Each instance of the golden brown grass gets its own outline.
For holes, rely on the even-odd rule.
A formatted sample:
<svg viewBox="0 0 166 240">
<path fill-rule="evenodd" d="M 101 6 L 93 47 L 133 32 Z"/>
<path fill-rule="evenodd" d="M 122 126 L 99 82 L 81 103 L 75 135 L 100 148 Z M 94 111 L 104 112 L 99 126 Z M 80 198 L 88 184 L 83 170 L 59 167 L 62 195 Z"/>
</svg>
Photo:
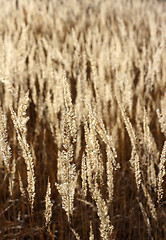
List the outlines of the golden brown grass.
<svg viewBox="0 0 166 240">
<path fill-rule="evenodd" d="M 166 154 L 166 112 L 165 108 L 166 96 L 166 6 L 164 1 L 150 0 L 105 0 L 101 1 L 79 0 L 70 0 L 66 1 L 54 0 L 30 1 L 26 0 L 8 1 L 0 0 L 0 9 L 0 239 L 82 239 L 126 239 L 130 240 L 165 239 L 166 235 L 166 188 L 165 174 Z"/>
</svg>

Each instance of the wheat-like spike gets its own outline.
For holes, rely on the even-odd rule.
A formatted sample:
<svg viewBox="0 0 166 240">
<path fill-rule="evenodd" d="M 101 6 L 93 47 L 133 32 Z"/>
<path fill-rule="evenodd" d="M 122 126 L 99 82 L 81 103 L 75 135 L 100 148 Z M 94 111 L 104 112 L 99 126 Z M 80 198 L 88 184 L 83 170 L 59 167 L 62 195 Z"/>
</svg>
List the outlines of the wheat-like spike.
<svg viewBox="0 0 166 240">
<path fill-rule="evenodd" d="M 61 151 L 61 155 L 62 156 L 58 157 L 58 162 L 61 161 L 59 164 L 61 170 L 58 170 L 58 180 L 59 182 L 55 184 L 62 198 L 62 207 L 65 211 L 69 222 L 70 222 L 70 218 L 73 214 L 74 204 L 74 197 L 77 180 L 76 166 L 73 162 L 74 158 L 73 148 L 73 144 L 76 140 L 76 134 L 77 132 L 75 118 L 75 114 L 74 114 L 72 102 L 70 94 L 69 87 L 68 83 L 67 82 L 66 75 L 65 72 L 63 77 L 64 97 L 64 108 L 62 114 L 62 129 L 61 127 L 62 135 L 61 133 L 62 141 L 62 146 L 64 150 Z"/>
<path fill-rule="evenodd" d="M 113 176 L 113 171 L 114 169 L 113 162 L 112 158 L 113 160 L 113 155 L 111 150 L 109 146 L 107 144 L 106 148 L 107 160 L 106 164 L 107 180 L 107 189 L 109 197 L 108 196 L 108 201 L 109 203 L 112 202 L 113 198 L 114 185 Z"/>
<path fill-rule="evenodd" d="M 87 195 L 87 168 L 86 161 L 85 152 L 82 157 L 81 170 L 81 174 L 82 184 L 82 188 L 84 199 Z"/>
<path fill-rule="evenodd" d="M 137 190 L 141 189 L 140 188 L 140 185 L 142 180 L 141 176 L 140 163 L 139 157 L 137 153 L 135 153 L 134 166 L 135 179 L 136 179 Z"/>
<path fill-rule="evenodd" d="M 26 198 L 25 188 L 24 188 L 21 176 L 19 172 L 18 171 L 19 184 L 22 197 Z"/>
<path fill-rule="evenodd" d="M 47 228 L 48 231 L 50 231 L 50 227 L 52 214 L 52 207 L 53 205 L 51 201 L 51 187 L 49 179 L 49 178 L 48 176 L 48 181 L 46 194 L 45 199 L 45 209 L 44 213 L 45 219 L 45 224 Z"/>
<path fill-rule="evenodd" d="M 62 206 L 66 213 L 67 215 L 69 223 L 70 221 L 70 215 L 71 217 L 73 213 L 74 203 L 74 197 L 77 180 L 76 167 L 77 166 L 73 163 L 72 163 L 74 155 L 73 152 L 73 146 L 70 142 L 70 134 L 69 130 L 68 125 L 65 125 L 64 132 L 66 128 L 66 133 L 64 134 L 63 135 L 63 145 L 64 149 L 61 153 L 61 155 L 59 159 L 61 159 L 60 168 L 61 166 L 61 173 L 59 170 L 58 173 L 59 183 L 55 183 L 56 186 L 62 198 Z"/>
<path fill-rule="evenodd" d="M 1 106 L 0 109 L 0 138 L 1 150 L 4 164 L 8 172 L 10 172 L 10 166 L 9 168 L 10 164 L 11 154 L 11 149 L 9 145 L 8 140 L 7 127 L 6 118 L 3 112 Z"/>
<path fill-rule="evenodd" d="M 76 145 L 75 156 L 76 161 L 78 159 L 82 149 L 82 144 L 81 133 L 81 129 L 79 129 L 77 136 L 76 144 L 77 143 Z"/>
<path fill-rule="evenodd" d="M 93 228 L 92 227 L 92 222 L 90 220 L 90 231 L 89 240 L 94 240 Z"/>
<path fill-rule="evenodd" d="M 161 155 L 160 160 L 159 167 L 158 178 L 157 176 L 158 186 L 157 192 L 158 200 L 157 198 L 158 203 L 159 203 L 163 196 L 163 194 L 164 192 L 162 187 L 163 179 L 165 175 L 166 171 L 165 170 L 166 154 L 166 142 L 165 140 Z"/>
<path fill-rule="evenodd" d="M 73 214 L 74 204 L 74 198 L 75 190 L 77 182 L 77 176 L 73 175 L 76 173 L 74 173 L 72 167 L 69 171 L 69 173 L 70 181 L 69 179 L 67 183 L 67 181 L 60 184 L 56 183 L 55 184 L 56 188 L 57 186 L 58 191 L 62 198 L 62 207 L 65 211 L 69 222 L 70 222 L 70 218 Z"/>
<path fill-rule="evenodd" d="M 28 157 L 29 161 L 27 161 L 27 179 L 28 185 L 27 189 L 29 197 L 29 200 L 31 204 L 31 210 L 33 211 L 35 196 L 36 192 L 35 194 L 35 181 L 34 166 L 32 157 L 29 151 Z"/>
<path fill-rule="evenodd" d="M 147 199 L 147 203 L 149 207 L 151 214 L 154 220 L 157 221 L 157 215 L 156 208 L 151 197 L 144 184 L 142 182 L 141 186 L 143 190 L 144 195 Z"/>
<path fill-rule="evenodd" d="M 26 143 L 26 134 L 27 130 L 26 126 L 27 122 L 29 119 L 29 117 L 26 117 L 26 111 L 28 106 L 29 100 L 29 90 L 25 95 L 25 96 L 21 101 L 18 110 L 18 112 L 17 116 L 16 114 L 12 107 L 10 107 L 12 119 L 14 124 L 15 129 L 17 133 L 17 135 L 20 145 L 22 145 L 25 140 Z M 24 141 L 21 141 L 21 139 L 24 139 Z M 23 145 L 22 148 L 24 148 Z"/>
<path fill-rule="evenodd" d="M 157 182 L 156 175 L 154 165 L 154 160 L 152 156 L 153 151 L 152 147 L 151 134 L 150 129 L 148 125 L 148 118 L 146 109 L 144 108 L 143 126 L 144 132 L 143 136 L 144 144 L 144 157 L 145 163 L 147 166 L 147 170 L 148 184 L 153 187 L 156 192 Z"/>
<path fill-rule="evenodd" d="M 93 173 L 92 169 L 93 169 L 91 158 L 91 148 L 89 142 L 90 141 L 89 138 L 90 133 L 89 130 L 87 120 L 88 119 L 84 118 L 84 123 L 85 139 L 86 144 L 85 153 L 86 161 L 87 171 L 87 175 L 88 185 L 91 192 L 93 190 L 93 186 L 94 180 L 92 176 L 92 171 Z"/>
<path fill-rule="evenodd" d="M 95 116 L 95 126 L 97 131 L 105 144 L 110 146 L 111 151 L 112 150 L 113 157 L 112 161 L 113 159 L 114 168 L 115 170 L 121 167 L 120 166 L 120 165 L 116 163 L 117 154 L 112 140 L 112 137 L 107 134 L 106 130 L 102 121 L 101 119 L 99 122 Z"/>
<path fill-rule="evenodd" d="M 141 173 L 140 164 L 139 156 L 136 151 L 135 148 L 133 148 L 131 153 L 131 157 L 129 161 L 130 161 L 132 171 L 134 172 L 135 176 L 136 183 L 137 189 L 138 190 L 140 189 L 140 185 L 142 181 Z"/>
<path fill-rule="evenodd" d="M 33 212 L 33 208 L 35 196 L 35 180 L 34 165 L 32 156 L 29 145 L 28 144 L 26 140 L 26 125 L 27 121 L 26 112 L 28 105 L 29 100 L 28 95 L 30 93 L 27 93 L 18 110 L 18 117 L 12 107 L 10 107 L 11 115 L 15 129 L 17 134 L 17 138 L 20 145 L 22 151 L 23 157 L 27 166 L 27 178 L 28 186 L 27 188 L 29 199 L 31 205 L 31 209 Z"/>
<path fill-rule="evenodd" d="M 67 114 L 65 110 L 62 113 L 62 122 L 61 131 L 62 145 L 66 151 L 71 145 L 71 133 L 70 128 L 68 122 Z"/>
<path fill-rule="evenodd" d="M 93 190 L 92 196 L 96 203 L 97 207 L 97 213 L 99 217 L 100 221 L 100 234 L 102 239 L 107 240 L 108 240 L 113 232 L 113 225 L 111 225 L 110 219 L 108 213 L 108 208 L 105 201 L 102 197 L 100 190 L 99 190 L 97 182 L 96 181 L 94 188 L 94 192 Z"/>
<path fill-rule="evenodd" d="M 124 122 L 126 126 L 127 131 L 129 135 L 131 143 L 133 148 L 136 149 L 137 144 L 137 140 L 134 130 L 130 121 L 126 114 L 124 107 L 123 107 L 118 98 L 117 97 L 117 101 L 121 111 Z"/>
<path fill-rule="evenodd" d="M 19 125 L 19 129 L 21 132 L 23 136 L 24 134 L 26 138 L 26 136 L 27 130 L 26 125 L 29 119 L 30 118 L 26 116 L 26 112 L 29 104 L 29 90 L 28 90 L 25 95 L 24 98 L 21 99 L 19 103 L 17 118 L 17 121 Z"/>
<path fill-rule="evenodd" d="M 144 136 L 143 135 L 144 139 L 144 143 L 145 143 L 148 150 L 152 149 L 151 148 L 150 132 L 150 130 L 148 124 L 148 118 L 146 109 L 144 107 L 144 113 L 143 122 Z"/>
<path fill-rule="evenodd" d="M 99 148 L 99 144 L 97 140 L 95 131 L 92 122 L 90 121 L 89 125 L 91 125 L 92 126 L 88 127 L 88 123 L 86 119 L 84 121 L 85 138 L 86 146 L 85 151 L 87 171 L 87 177 L 89 189 L 92 193 L 93 191 L 94 185 L 98 178 L 99 177 L 100 182 L 102 185 L 103 179 L 103 173 L 104 169 L 101 161 L 101 157 Z"/>
<path fill-rule="evenodd" d="M 64 71 L 63 73 L 63 83 L 64 95 L 64 99 L 66 111 L 65 114 L 67 114 L 67 122 L 69 127 L 70 133 L 73 139 L 73 143 L 74 142 L 76 141 L 77 131 L 75 116 L 75 113 L 74 113 L 72 101 L 69 88 L 69 85 L 67 81 L 66 73 Z"/>
<path fill-rule="evenodd" d="M 96 149 L 96 153 L 98 153 L 95 158 L 91 153 L 92 156 L 91 157 L 93 163 L 93 159 L 99 159 L 99 168 L 102 167 L 101 155 L 100 154 L 99 145 L 96 139 L 96 131 L 99 133 L 106 145 L 107 161 L 106 165 L 107 173 L 107 183 L 109 196 L 109 200 L 107 201 L 111 202 L 113 199 L 113 191 L 114 187 L 113 178 L 113 170 L 115 170 L 119 168 L 120 167 L 119 164 L 117 164 L 115 159 L 117 156 L 115 149 L 113 146 L 112 142 L 111 144 L 111 139 L 107 134 L 103 124 L 97 120 L 96 114 L 93 113 L 91 108 L 89 105 L 88 109 L 89 109 L 89 113 L 90 131 L 87 131 L 87 127 L 85 130 L 85 134 L 89 132 L 89 137 L 85 139 L 87 139 L 87 144 L 90 146 L 86 149 L 92 149 L 88 151 L 94 153 L 95 148 Z M 99 173 L 101 177 L 100 177 L 102 180 L 103 169 L 104 168 L 102 168 Z M 95 161 L 93 165 L 95 166 Z M 86 125 L 84 126 L 87 126 L 87 122 Z M 88 107 L 88 104 L 86 104 L 87 105 Z M 90 142 L 88 141 L 91 140 Z"/>
<path fill-rule="evenodd" d="M 155 169 L 155 165 L 153 160 L 154 159 L 150 158 L 150 164 L 147 170 L 147 173 L 149 177 L 148 178 L 148 182 L 150 183 L 150 187 L 151 185 L 156 193 L 157 190 L 157 178 Z"/>
<path fill-rule="evenodd" d="M 12 108 L 11 109 L 11 114 L 15 129 L 16 129 L 17 135 L 18 140 L 21 148 L 22 150 L 23 156 L 25 160 L 25 162 L 27 166 L 27 177 L 28 185 L 27 189 L 29 197 L 29 200 L 31 204 L 31 208 L 33 211 L 33 207 L 35 195 L 35 181 L 34 166 L 31 152 L 28 144 L 25 137 L 25 132 L 23 129 L 23 136 L 22 133 L 22 125 L 21 128 L 16 114 Z M 25 126 L 24 127 L 25 129 Z"/>
<path fill-rule="evenodd" d="M 98 175 L 100 179 L 100 183 L 103 184 L 103 179 L 104 169 L 100 147 L 97 137 L 97 135 L 95 127 L 95 119 L 94 119 L 92 114 L 89 111 L 88 117 L 89 115 L 89 127 L 90 133 L 89 137 L 90 141 L 89 142 L 91 150 L 91 160 L 93 164 L 93 168 L 96 173 L 96 177 Z"/>
<path fill-rule="evenodd" d="M 158 118 L 159 124 L 160 122 L 161 132 L 164 133 L 166 132 L 166 126 L 165 119 L 163 115 L 158 108 L 156 111 Z"/>
<path fill-rule="evenodd" d="M 112 154 L 112 159 L 114 167 L 114 170 L 118 170 L 116 169 L 120 168 L 120 165 L 116 163 L 117 154 L 112 140 L 112 137 L 108 135 L 104 125 L 102 121 L 102 119 L 98 120 L 95 112 L 93 111 L 92 110 L 91 106 L 88 105 L 88 103 L 85 103 L 87 108 L 89 109 L 89 114 L 91 121 L 93 124 L 94 129 L 96 130 L 102 139 L 103 142 L 107 145 L 109 145 L 113 155 Z"/>
<path fill-rule="evenodd" d="M 12 197 L 13 194 L 14 185 L 15 181 L 16 167 L 16 162 L 15 158 L 13 158 L 11 172 L 10 171 L 9 184 L 9 192 Z"/>
<path fill-rule="evenodd" d="M 139 190 L 141 182 L 141 174 L 140 163 L 139 156 L 137 150 L 137 139 L 134 130 L 130 121 L 125 112 L 125 110 L 121 104 L 120 103 L 118 98 L 117 97 L 117 101 L 119 105 L 127 130 L 129 135 L 132 147 L 133 147 L 132 152 L 132 156 L 130 160 L 131 165 L 133 170 L 134 170 L 135 176 L 137 187 L 138 191 Z M 134 159 L 133 157 L 134 155 Z"/>
</svg>

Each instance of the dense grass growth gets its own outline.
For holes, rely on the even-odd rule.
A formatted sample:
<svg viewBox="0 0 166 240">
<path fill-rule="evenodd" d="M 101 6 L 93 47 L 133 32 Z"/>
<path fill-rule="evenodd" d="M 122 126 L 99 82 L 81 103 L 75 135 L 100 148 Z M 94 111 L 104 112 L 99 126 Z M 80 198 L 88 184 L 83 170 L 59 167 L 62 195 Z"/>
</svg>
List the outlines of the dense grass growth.
<svg viewBox="0 0 166 240">
<path fill-rule="evenodd" d="M 111 0 L 70 0 L 66 1 L 52 0 L 37 1 L 33 0 L 4 1 L 0 0 L 0 239 L 85 239 L 110 239 L 129 240 L 166 239 L 166 202 L 165 193 L 166 183 L 165 179 L 166 145 L 166 7 L 164 1 L 119 0 L 115 1 Z"/>
</svg>

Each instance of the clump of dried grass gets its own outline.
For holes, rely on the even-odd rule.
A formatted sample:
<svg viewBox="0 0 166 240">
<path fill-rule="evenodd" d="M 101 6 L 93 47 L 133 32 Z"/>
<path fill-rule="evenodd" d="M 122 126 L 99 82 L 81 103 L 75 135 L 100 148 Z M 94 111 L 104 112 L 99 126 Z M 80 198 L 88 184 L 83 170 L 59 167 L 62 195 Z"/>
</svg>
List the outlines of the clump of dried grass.
<svg viewBox="0 0 166 240">
<path fill-rule="evenodd" d="M 29 92 L 27 92 L 25 96 L 22 100 L 19 106 L 17 116 L 16 114 L 12 107 L 11 108 L 11 115 L 15 129 L 17 134 L 17 138 L 22 151 L 22 155 L 25 160 L 25 161 L 27 168 L 27 180 L 28 184 L 27 188 L 28 196 L 31 206 L 31 210 L 33 211 L 35 195 L 35 181 L 34 164 L 31 151 L 26 139 L 27 130 L 26 126 L 27 122 L 29 119 L 29 117 L 26 117 L 26 112 L 28 105 L 29 99 L 28 94 L 29 96 Z"/>
<path fill-rule="evenodd" d="M 165 222 L 165 155 L 166 147 L 165 140 L 166 118 L 165 114 L 166 66 L 165 53 L 166 49 L 165 14 L 165 3 L 157 0 L 150 1 L 108 0 L 91 2 L 87 0 L 51 1 L 14 1 L 7 2 L 2 0 L 0 13 L 0 154 L 0 223 L 0 239 L 7 239 L 108 239 L 163 239 L 166 233 Z"/>
</svg>

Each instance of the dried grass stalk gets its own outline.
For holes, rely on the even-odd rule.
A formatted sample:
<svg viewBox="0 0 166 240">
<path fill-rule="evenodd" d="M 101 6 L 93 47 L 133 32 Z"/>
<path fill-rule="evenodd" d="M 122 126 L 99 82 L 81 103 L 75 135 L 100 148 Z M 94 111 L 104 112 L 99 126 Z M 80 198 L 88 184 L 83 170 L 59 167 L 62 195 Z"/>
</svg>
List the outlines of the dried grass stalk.
<svg viewBox="0 0 166 240">
<path fill-rule="evenodd" d="M 45 220 L 45 224 L 48 230 L 49 231 L 50 231 L 50 227 L 52 214 L 52 209 L 53 205 L 51 201 L 51 187 L 50 182 L 48 177 L 47 192 L 46 190 L 45 205 L 45 209 L 44 214 Z"/>
<path fill-rule="evenodd" d="M 16 115 L 16 114 L 12 107 L 10 108 L 12 120 L 13 120 L 14 126 L 17 134 L 17 138 L 22 151 L 23 158 L 25 159 L 25 162 L 27 166 L 27 176 L 28 188 L 27 186 L 28 195 L 31 206 L 31 210 L 33 211 L 35 195 L 35 180 L 34 165 L 32 156 L 31 152 L 30 147 L 27 142 L 26 137 L 26 133 L 27 129 L 26 128 L 26 124 L 29 118 L 27 117 L 26 116 L 26 112 L 28 105 L 29 99 L 28 94 L 29 96 L 29 92 L 27 92 L 19 107 L 18 111 L 18 115 Z"/>
<path fill-rule="evenodd" d="M 4 164 L 8 172 L 10 172 L 10 165 L 11 153 L 11 149 L 8 142 L 7 125 L 6 118 L 3 112 L 1 106 L 0 109 L 0 137 L 1 151 L 3 159 Z"/>
<path fill-rule="evenodd" d="M 115 228 L 111 224 L 108 212 L 108 208 L 105 201 L 102 197 L 101 193 L 98 187 L 97 182 L 94 187 L 94 192 L 93 190 L 92 196 L 96 203 L 97 207 L 97 213 L 99 217 L 100 221 L 100 234 L 102 239 L 107 240 L 108 240 L 113 232 L 113 228 Z"/>
<path fill-rule="evenodd" d="M 163 179 L 165 175 L 166 171 L 165 170 L 166 154 L 166 142 L 165 140 L 161 155 L 160 160 L 159 167 L 159 171 L 157 181 L 158 179 L 158 185 L 157 194 L 158 198 L 157 200 L 159 203 L 162 198 L 164 193 L 162 186 L 163 181 L 164 181 Z"/>
</svg>

